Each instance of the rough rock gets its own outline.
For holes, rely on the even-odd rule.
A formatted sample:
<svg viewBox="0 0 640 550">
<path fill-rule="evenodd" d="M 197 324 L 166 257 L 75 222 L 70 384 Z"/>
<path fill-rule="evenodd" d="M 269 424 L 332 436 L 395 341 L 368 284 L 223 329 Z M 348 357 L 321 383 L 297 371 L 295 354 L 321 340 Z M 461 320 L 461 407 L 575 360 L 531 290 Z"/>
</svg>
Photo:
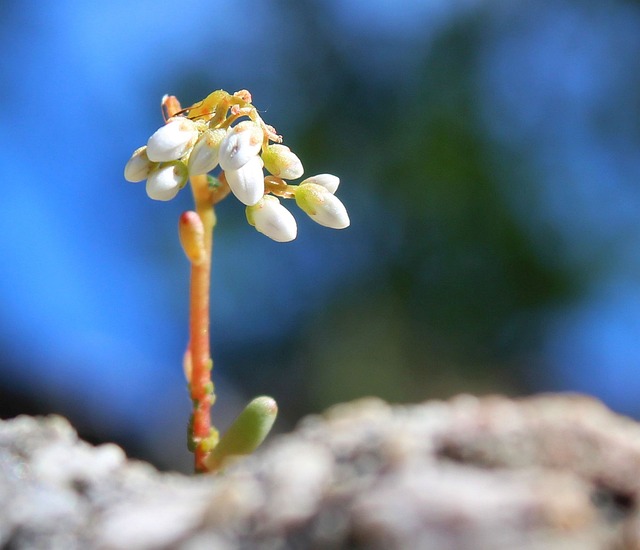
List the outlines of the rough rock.
<svg viewBox="0 0 640 550">
<path fill-rule="evenodd" d="M 224 475 L 191 477 L 156 472 L 151 466 L 127 459 L 115 445 L 91 446 L 81 441 L 65 419 L 20 417 L 0 424 L 0 547 L 14 549 L 136 549 L 179 548 L 188 550 L 346 548 L 445 550 L 523 549 L 530 550 L 640 549 L 640 424 L 614 414 L 597 401 L 586 397 L 549 395 L 523 399 L 458 397 L 446 402 L 429 402 L 418 405 L 391 406 L 374 398 L 337 406 L 321 416 L 306 417 L 292 434 L 275 437 L 253 456 L 229 468 Z"/>
</svg>

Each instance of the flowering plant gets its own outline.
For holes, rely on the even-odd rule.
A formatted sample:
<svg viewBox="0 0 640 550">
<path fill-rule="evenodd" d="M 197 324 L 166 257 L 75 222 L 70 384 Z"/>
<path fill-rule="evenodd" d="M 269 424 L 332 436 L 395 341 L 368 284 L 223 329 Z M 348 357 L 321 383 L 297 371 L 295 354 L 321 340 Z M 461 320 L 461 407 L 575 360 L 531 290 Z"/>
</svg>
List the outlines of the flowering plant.
<svg viewBox="0 0 640 550">
<path fill-rule="evenodd" d="M 165 124 L 152 134 L 146 145 L 137 149 L 125 165 L 124 178 L 132 183 L 146 180 L 146 192 L 151 199 L 168 201 L 190 182 L 196 210 L 184 212 L 179 219 L 179 239 L 191 266 L 189 342 L 183 361 L 193 406 L 188 432 L 188 446 L 195 454 L 195 472 L 218 471 L 234 457 L 251 453 L 264 439 L 275 421 L 277 406 L 273 398 L 262 396 L 251 401 L 221 438 L 211 423 L 210 409 L 216 399 L 211 378 L 212 363 L 209 338 L 209 302 L 213 232 L 216 222 L 214 206 L 231 193 L 246 206 L 246 220 L 261 233 L 278 242 L 292 241 L 298 235 L 295 217 L 281 204 L 280 199 L 294 199 L 297 206 L 319 224 L 336 229 L 347 228 L 350 222 L 345 207 L 335 195 L 340 179 L 330 174 L 312 176 L 295 185 L 286 182 L 303 176 L 303 167 L 299 158 L 285 145 L 273 127 L 266 124 L 252 104 L 251 95 L 245 90 L 230 94 L 223 90 L 218 90 L 184 110 L 174 96 L 166 96 L 161 100 Z M 217 177 L 208 174 L 217 169 Z"/>
</svg>

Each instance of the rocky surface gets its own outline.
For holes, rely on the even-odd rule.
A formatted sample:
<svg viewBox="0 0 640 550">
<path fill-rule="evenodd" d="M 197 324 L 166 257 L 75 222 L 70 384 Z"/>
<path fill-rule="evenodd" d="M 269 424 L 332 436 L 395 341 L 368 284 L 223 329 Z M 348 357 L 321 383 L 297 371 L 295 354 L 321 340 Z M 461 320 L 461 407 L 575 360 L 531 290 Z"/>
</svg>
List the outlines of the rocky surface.
<svg viewBox="0 0 640 550">
<path fill-rule="evenodd" d="M 640 424 L 615 415 L 595 400 L 576 396 L 543 396 L 514 401 L 501 397 L 476 398 L 462 395 L 450 401 L 395 407 L 373 399 L 334 407 L 324 415 L 305 418 L 293 433 L 273 438 L 262 450 L 217 477 L 163 474 L 142 463 L 128 460 L 116 445 L 91 446 L 79 440 L 66 421 L 57 417 L 38 419 L 23 417 L 0 423 L 0 547 L 14 549 L 136 549 L 179 548 L 188 550 L 345 548 L 451 550 L 549 549 L 574 550 L 640 548 Z"/>
</svg>

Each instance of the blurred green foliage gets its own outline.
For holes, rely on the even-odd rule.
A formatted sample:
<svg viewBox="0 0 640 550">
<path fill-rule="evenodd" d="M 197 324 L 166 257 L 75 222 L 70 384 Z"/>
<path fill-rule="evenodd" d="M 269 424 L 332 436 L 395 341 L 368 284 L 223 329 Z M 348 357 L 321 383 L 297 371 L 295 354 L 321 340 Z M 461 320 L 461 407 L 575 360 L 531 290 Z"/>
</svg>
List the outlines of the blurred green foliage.
<svg viewBox="0 0 640 550">
<path fill-rule="evenodd" d="M 398 403 L 451 395 L 458 392 L 492 392 L 521 393 L 527 391 L 527 355 L 537 344 L 535 312 L 576 295 L 576 281 L 560 266 L 543 262 L 505 202 L 494 172 L 497 161 L 503 173 L 528 160 L 493 142 L 480 121 L 475 83 L 485 26 L 482 10 L 453 20 L 418 56 L 414 72 L 401 80 L 371 79 L 346 60 L 330 27 L 315 23 L 328 19 L 317 4 L 303 1 L 306 22 L 312 25 L 313 53 L 291 72 L 308 89 L 319 88 L 328 91 L 323 97 L 314 92 L 313 114 L 300 129 L 296 149 L 307 166 L 330 166 L 344 180 L 340 192 L 356 223 L 366 224 L 361 233 L 379 253 L 374 267 L 328 297 L 325 308 L 313 314 L 294 342 L 302 342 L 302 349 L 279 347 L 272 360 L 289 364 L 277 377 L 292 376 L 306 387 L 302 395 L 288 384 L 278 397 L 284 411 L 296 404 L 298 414 L 371 393 Z M 369 199 L 375 203 L 375 214 L 365 212 Z"/>
</svg>

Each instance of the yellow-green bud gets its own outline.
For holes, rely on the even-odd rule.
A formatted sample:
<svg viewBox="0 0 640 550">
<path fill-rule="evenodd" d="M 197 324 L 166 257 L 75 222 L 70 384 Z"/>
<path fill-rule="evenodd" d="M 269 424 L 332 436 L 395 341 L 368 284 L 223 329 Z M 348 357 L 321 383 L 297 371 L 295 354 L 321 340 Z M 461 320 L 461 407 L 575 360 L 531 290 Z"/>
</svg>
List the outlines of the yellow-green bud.
<svg viewBox="0 0 640 550">
<path fill-rule="evenodd" d="M 304 171 L 301 161 L 288 147 L 280 144 L 272 144 L 265 148 L 262 154 L 262 158 L 266 169 L 275 176 L 289 180 L 298 178 L 303 175 Z"/>
</svg>

